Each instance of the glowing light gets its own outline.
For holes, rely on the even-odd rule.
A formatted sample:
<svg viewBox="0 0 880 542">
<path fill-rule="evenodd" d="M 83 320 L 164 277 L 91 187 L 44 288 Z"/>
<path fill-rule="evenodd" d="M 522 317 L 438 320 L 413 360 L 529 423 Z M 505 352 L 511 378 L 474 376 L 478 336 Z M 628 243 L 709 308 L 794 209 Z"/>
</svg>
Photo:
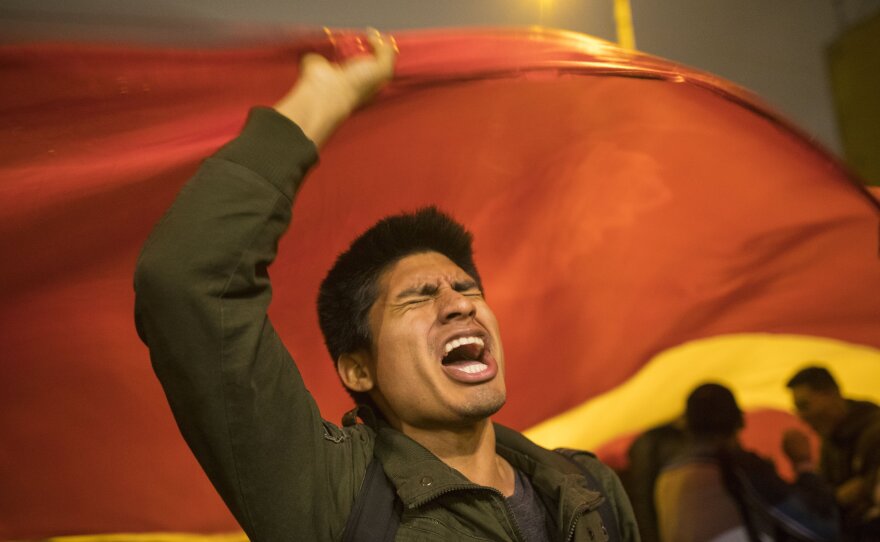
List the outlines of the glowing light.
<svg viewBox="0 0 880 542">
<path fill-rule="evenodd" d="M 545 15 L 552 9 L 553 5 L 553 0 L 538 0 L 539 8 L 539 23 L 544 24 L 545 22 Z"/>
<path fill-rule="evenodd" d="M 634 51 L 636 47 L 632 16 L 631 6 L 629 0 L 614 0 L 614 13 L 618 43 L 622 48 Z"/>
</svg>

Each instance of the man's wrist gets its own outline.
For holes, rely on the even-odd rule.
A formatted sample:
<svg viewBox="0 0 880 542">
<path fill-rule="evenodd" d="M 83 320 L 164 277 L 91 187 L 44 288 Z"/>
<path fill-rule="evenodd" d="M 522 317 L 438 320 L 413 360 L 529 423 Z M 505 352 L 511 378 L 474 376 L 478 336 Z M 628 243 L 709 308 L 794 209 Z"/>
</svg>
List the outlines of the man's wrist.
<svg viewBox="0 0 880 542">
<path fill-rule="evenodd" d="M 307 137 L 319 147 L 328 139 L 338 125 L 344 121 L 352 113 L 357 103 L 341 93 L 331 93 L 323 92 L 315 86 L 305 82 L 298 85 L 286 96 L 275 105 L 274 109 L 297 124 L 303 131 Z"/>
</svg>

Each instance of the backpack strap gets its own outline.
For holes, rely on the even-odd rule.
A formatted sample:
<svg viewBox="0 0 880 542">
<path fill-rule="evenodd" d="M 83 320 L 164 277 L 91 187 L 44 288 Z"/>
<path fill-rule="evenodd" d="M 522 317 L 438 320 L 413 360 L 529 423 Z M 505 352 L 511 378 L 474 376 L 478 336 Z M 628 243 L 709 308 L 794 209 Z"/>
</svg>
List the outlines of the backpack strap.
<svg viewBox="0 0 880 542">
<path fill-rule="evenodd" d="M 385 473 L 380 461 L 374 456 L 367 467 L 364 479 L 348 518 L 343 534 L 342 542 L 393 542 L 400 523 L 401 512 L 398 502 L 396 490 Z"/>
<path fill-rule="evenodd" d="M 581 473 L 585 477 L 587 489 L 606 495 L 605 489 L 599 481 L 587 467 L 574 458 L 580 454 L 596 457 L 586 451 L 564 448 L 557 448 L 553 451 L 567 459 L 578 468 Z M 610 542 L 620 542 L 621 538 L 615 512 L 612 508 L 612 501 L 606 496 L 597 509 L 607 532 Z"/>
<path fill-rule="evenodd" d="M 735 472 L 730 455 L 726 453 L 718 452 L 714 457 L 717 462 L 725 490 L 735 503 L 740 514 L 745 529 L 750 542 L 760 542 L 761 540 L 749 505 L 744 494 L 744 489 L 741 481 Z"/>
</svg>

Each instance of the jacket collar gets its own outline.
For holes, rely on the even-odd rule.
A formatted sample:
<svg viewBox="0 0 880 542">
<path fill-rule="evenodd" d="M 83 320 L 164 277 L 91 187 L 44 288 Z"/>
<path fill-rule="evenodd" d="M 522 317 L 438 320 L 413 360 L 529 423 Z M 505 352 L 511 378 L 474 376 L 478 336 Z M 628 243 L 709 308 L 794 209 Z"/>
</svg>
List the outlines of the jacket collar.
<svg viewBox="0 0 880 542">
<path fill-rule="evenodd" d="M 494 423 L 497 453 L 503 457 L 515 468 L 529 476 L 533 486 L 547 506 L 548 512 L 561 532 L 566 532 L 574 518 L 585 509 L 595 509 L 604 499 L 603 495 L 587 488 L 586 481 L 578 466 L 566 457 L 536 445 L 518 432 Z M 463 490 L 472 490 L 500 493 L 493 489 L 474 484 L 456 470 L 448 466 L 428 450 L 402 433 L 380 422 L 374 450 L 405 508 L 414 509 L 445 493 Z"/>
</svg>

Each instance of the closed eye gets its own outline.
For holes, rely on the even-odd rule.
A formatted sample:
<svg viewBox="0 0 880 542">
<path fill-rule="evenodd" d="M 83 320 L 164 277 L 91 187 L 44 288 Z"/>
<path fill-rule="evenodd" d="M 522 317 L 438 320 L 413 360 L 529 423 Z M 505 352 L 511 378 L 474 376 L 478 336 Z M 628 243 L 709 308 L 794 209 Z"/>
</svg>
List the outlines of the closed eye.
<svg viewBox="0 0 880 542">
<path fill-rule="evenodd" d="M 471 280 L 466 280 L 464 281 L 459 281 L 455 282 L 452 286 L 455 291 L 469 297 L 482 297 L 482 291 L 478 288 L 476 283 Z"/>
</svg>

